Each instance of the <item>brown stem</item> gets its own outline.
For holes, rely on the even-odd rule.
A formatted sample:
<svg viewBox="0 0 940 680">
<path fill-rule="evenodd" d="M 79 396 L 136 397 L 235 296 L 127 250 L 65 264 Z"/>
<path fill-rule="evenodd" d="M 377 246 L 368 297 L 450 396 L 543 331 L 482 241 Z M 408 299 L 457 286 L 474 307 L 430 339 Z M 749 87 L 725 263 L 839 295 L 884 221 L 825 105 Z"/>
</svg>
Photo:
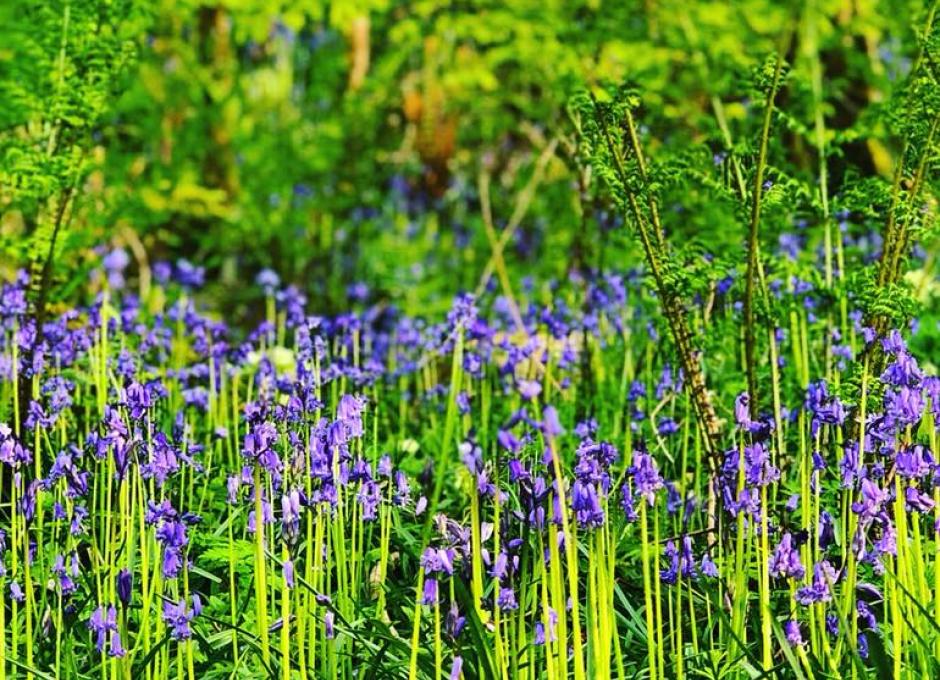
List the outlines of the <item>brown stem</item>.
<svg viewBox="0 0 940 680">
<path fill-rule="evenodd" d="M 51 284 L 51 272 L 58 235 L 65 220 L 67 210 L 75 188 L 74 184 L 70 184 L 63 189 L 57 208 L 48 250 L 40 268 L 38 259 L 34 260 L 31 267 L 31 278 L 36 278 L 35 284 L 31 279 L 30 287 L 35 297 L 31 304 L 31 311 L 35 326 L 35 335 L 33 340 L 24 351 L 23 362 L 28 366 L 32 364 L 36 347 L 42 340 L 42 329 L 46 320 L 48 292 Z M 19 401 L 22 406 L 20 410 L 20 431 L 23 431 L 25 420 L 28 415 L 28 404 L 31 397 L 32 376 L 25 371 L 18 371 L 18 383 L 17 387 Z"/>
<path fill-rule="evenodd" d="M 628 180 L 624 161 L 611 136 L 608 128 L 602 124 L 605 140 L 622 184 L 638 236 L 671 332 L 698 420 L 705 436 L 704 440 L 710 472 L 714 474 L 717 469 L 720 427 L 717 415 L 709 395 L 699 353 L 694 348 L 685 310 L 674 288 L 666 281 L 663 262 L 668 257 L 655 196 L 648 194 L 647 199 L 650 210 L 650 225 L 641 209 L 636 195 L 628 189 Z M 637 159 L 642 179 L 646 177 L 646 169 L 632 113 L 628 111 L 626 115 L 627 135 L 633 155 Z"/>
</svg>

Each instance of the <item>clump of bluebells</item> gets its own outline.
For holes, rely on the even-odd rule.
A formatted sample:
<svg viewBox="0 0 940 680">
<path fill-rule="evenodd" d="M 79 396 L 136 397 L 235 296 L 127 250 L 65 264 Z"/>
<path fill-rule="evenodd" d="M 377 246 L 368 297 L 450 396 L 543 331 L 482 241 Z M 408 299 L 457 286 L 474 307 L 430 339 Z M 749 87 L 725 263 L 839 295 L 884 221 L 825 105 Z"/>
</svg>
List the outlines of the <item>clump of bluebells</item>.
<svg viewBox="0 0 940 680">
<path fill-rule="evenodd" d="M 940 640 L 932 631 L 940 605 L 940 467 L 936 460 L 940 381 L 921 366 L 901 333 L 851 329 L 842 349 L 805 299 L 812 287 L 777 285 L 771 289 L 800 303 L 797 335 L 776 332 L 780 370 L 766 413 L 754 409 L 747 394 L 719 392 L 727 422 L 714 470 L 708 465 L 682 371 L 658 352 L 660 318 L 638 279 L 608 275 L 521 307 L 522 333 L 500 297 L 459 296 L 444 320 L 409 318 L 370 308 L 333 317 L 315 316 L 298 290 L 266 270 L 256 280 L 266 304 L 264 321 L 244 336 L 196 303 L 205 272 L 185 261 L 154 267 L 161 293 L 146 301 L 123 289 L 124 276 L 103 276 L 97 298 L 34 327 L 25 304 L 28 276 L 3 284 L 2 421 L 0 425 L 0 576 L 5 597 L 0 613 L 0 676 L 27 668 L 56 677 L 204 677 L 243 669 L 254 677 L 355 677 L 364 661 L 410 677 L 598 678 L 641 674 L 660 679 L 690 671 L 709 652 L 723 650 L 721 673 L 740 674 L 744 664 L 791 664 L 803 675 L 851 673 L 872 667 L 873 643 L 903 669 L 932 674 Z M 875 346 L 885 353 L 884 367 L 848 396 L 849 360 Z M 816 345 L 835 359 L 818 381 L 805 380 L 795 365 Z M 738 313 L 728 287 L 725 313 Z M 577 292 L 593 303 L 574 304 Z"/>
</svg>

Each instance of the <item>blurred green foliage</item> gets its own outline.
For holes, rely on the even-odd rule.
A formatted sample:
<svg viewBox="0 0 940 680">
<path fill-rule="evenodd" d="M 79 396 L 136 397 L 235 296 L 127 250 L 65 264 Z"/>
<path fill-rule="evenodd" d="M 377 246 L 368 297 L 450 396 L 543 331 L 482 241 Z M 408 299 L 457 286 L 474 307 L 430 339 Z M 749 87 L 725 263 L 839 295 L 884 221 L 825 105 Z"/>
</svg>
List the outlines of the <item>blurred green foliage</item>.
<svg viewBox="0 0 940 680">
<path fill-rule="evenodd" d="M 921 3 L 841 0 L 711 2 L 559 0 L 286 3 L 264 0 L 42 3 L 14 0 L 1 15 L 13 39 L 0 50 L 4 88 L 0 206 L 7 267 L 22 264 L 22 247 L 68 182 L 81 181 L 62 267 L 69 272 L 91 243 L 115 242 L 131 249 L 139 267 L 183 256 L 208 266 L 217 299 L 233 308 L 253 291 L 242 285 L 267 265 L 301 287 L 327 311 L 347 304 L 346 285 L 363 280 L 377 297 L 425 311 L 460 288 L 475 289 L 491 255 L 478 194 L 480 173 L 490 176 L 493 225 L 499 233 L 519 206 L 545 149 L 556 143 L 506 250 L 512 277 L 561 278 L 588 268 L 628 262 L 633 243 L 580 155 L 577 117 L 566 105 L 573 92 L 586 87 L 602 95 L 610 83 L 630 82 L 639 92 L 638 118 L 665 214 L 664 223 L 686 262 L 698 262 L 703 246 L 728 258 L 713 263 L 712 279 L 737 263 L 745 225 L 737 184 L 750 173 L 759 133 L 761 65 L 782 46 L 789 69 L 772 137 L 762 241 L 773 251 L 777 236 L 797 220 L 818 221 L 818 153 L 813 123 L 817 109 L 824 118 L 832 195 L 855 175 L 890 178 L 896 120 L 889 105 L 916 52 Z M 43 158 L 51 128 L 65 132 L 52 159 Z M 825 91 L 813 93 L 814 68 L 820 68 Z M 69 7 L 71 28 L 63 43 L 62 18 Z M 726 155 L 739 159 L 740 179 Z"/>
<path fill-rule="evenodd" d="M 133 68 L 137 52 L 137 42 L 148 19 L 144 10 L 135 0 L 120 0 L 104 4 L 91 0 L 33 3 L 13 0 L 0 6 L 0 24 L 3 28 L 4 44 L 0 51 L 0 211 L 0 246 L 8 263 L 31 266 L 38 281 L 45 262 L 62 250 L 73 252 L 94 243 L 95 234 L 80 230 L 64 230 L 100 156 L 96 151 L 101 126 L 107 122 L 122 83 Z"/>
</svg>

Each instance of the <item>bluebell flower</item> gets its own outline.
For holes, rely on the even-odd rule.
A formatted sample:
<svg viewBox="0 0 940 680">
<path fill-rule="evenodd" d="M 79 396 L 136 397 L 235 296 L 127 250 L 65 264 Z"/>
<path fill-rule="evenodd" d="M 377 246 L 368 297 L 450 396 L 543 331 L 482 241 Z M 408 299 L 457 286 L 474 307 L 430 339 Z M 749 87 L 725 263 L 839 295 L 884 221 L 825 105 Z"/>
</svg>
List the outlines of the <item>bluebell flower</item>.
<svg viewBox="0 0 940 680">
<path fill-rule="evenodd" d="M 149 410 L 152 405 L 152 401 L 150 391 L 145 387 L 139 383 L 133 382 L 124 389 L 124 403 L 133 419 L 140 419 Z"/>
<path fill-rule="evenodd" d="M 175 277 L 177 282 L 185 288 L 194 289 L 202 287 L 205 281 L 205 268 L 194 265 L 185 259 L 179 259 L 176 264 L 175 271 Z"/>
<path fill-rule="evenodd" d="M 700 568 L 702 574 L 710 578 L 716 578 L 720 575 L 717 566 L 708 553 L 705 553 L 702 558 Z"/>
<path fill-rule="evenodd" d="M 792 536 L 789 532 L 785 532 L 770 558 L 769 568 L 771 576 L 789 578 L 802 579 L 805 574 L 805 570 L 801 562 L 798 550 L 793 547 Z"/>
<path fill-rule="evenodd" d="M 823 560 L 814 565 L 814 575 L 811 585 L 801 587 L 796 591 L 795 598 L 798 603 L 805 605 L 823 602 L 828 602 L 832 600 L 832 587 L 838 579 L 838 574 L 827 560 Z"/>
<path fill-rule="evenodd" d="M 660 435 L 668 437 L 679 432 L 679 426 L 674 419 L 668 417 L 664 417 L 659 420 L 657 427 L 657 430 Z"/>
<path fill-rule="evenodd" d="M 531 401 L 538 397 L 542 390 L 542 385 L 538 381 L 524 380 L 516 381 L 518 390 L 523 399 L 527 401 Z"/>
<path fill-rule="evenodd" d="M 929 475 L 936 466 L 934 459 L 929 450 L 924 446 L 920 444 L 913 444 L 902 449 L 898 452 L 895 461 L 897 474 L 908 479 L 920 479 Z"/>
<path fill-rule="evenodd" d="M 133 581 L 133 577 L 131 573 L 128 569 L 124 568 L 119 571 L 116 580 L 116 589 L 119 600 L 124 607 L 128 606 L 131 600 Z"/>
<path fill-rule="evenodd" d="M 793 619 L 789 619 L 784 624 L 784 632 L 788 643 L 793 647 L 804 645 L 799 623 Z"/>
<path fill-rule="evenodd" d="M 456 602 L 452 601 L 445 620 L 446 631 L 451 640 L 457 640 L 464 627 L 466 622 L 466 618 L 460 615 L 459 609 Z"/>
<path fill-rule="evenodd" d="M 645 499 L 650 506 L 654 504 L 656 492 L 664 487 L 663 480 L 652 457 L 644 451 L 638 450 L 634 452 L 632 464 L 628 472 L 633 475 L 634 486 L 638 495 Z"/>
<path fill-rule="evenodd" d="M 376 519 L 379 506 L 382 499 L 381 488 L 374 482 L 370 480 L 362 484 L 356 498 L 362 510 L 361 517 L 363 521 L 372 521 Z"/>
<path fill-rule="evenodd" d="M 426 605 L 433 606 L 438 604 L 438 582 L 436 578 L 433 577 L 429 577 L 424 580 L 423 592 L 421 600 L 421 604 Z"/>
<path fill-rule="evenodd" d="M 857 638 L 857 644 L 859 656 L 864 660 L 867 660 L 869 656 L 869 648 L 867 635 L 863 632 L 859 632 Z"/>
<path fill-rule="evenodd" d="M 924 378 L 924 374 L 918 366 L 916 361 L 911 355 L 906 352 L 899 352 L 895 357 L 894 361 L 888 364 L 881 376 L 881 380 L 886 384 L 901 387 L 916 388 L 920 386 Z"/>
<path fill-rule="evenodd" d="M 113 657 L 123 657 L 125 653 L 120 638 L 115 607 L 112 605 L 106 610 L 104 606 L 99 606 L 92 614 L 87 623 L 87 627 L 95 636 L 95 645 L 98 652 L 103 652 L 106 644 L 109 645 L 108 654 Z"/>
<path fill-rule="evenodd" d="M 882 346 L 885 353 L 891 355 L 901 354 L 907 352 L 907 346 L 903 338 L 898 330 L 892 329 L 882 340 Z"/>
<path fill-rule="evenodd" d="M 749 396 L 747 392 L 742 392 L 735 398 L 734 413 L 735 421 L 739 427 L 746 430 L 751 422 L 749 403 Z"/>
<path fill-rule="evenodd" d="M 631 480 L 626 480 L 621 488 L 621 506 L 624 512 L 627 521 L 632 523 L 638 520 L 638 514 L 635 506 Z"/>
<path fill-rule="evenodd" d="M 744 448 L 745 464 L 745 477 L 748 484 L 756 486 L 766 486 L 780 480 L 780 470 L 771 464 L 769 454 L 763 443 L 758 442 Z"/>
<path fill-rule="evenodd" d="M 238 503 L 238 497 L 241 484 L 241 478 L 237 475 L 229 475 L 226 480 L 227 497 L 227 501 L 230 505 L 234 505 Z"/>
<path fill-rule="evenodd" d="M 59 587 L 63 598 L 68 598 L 75 593 L 77 586 L 70 573 L 65 565 L 65 560 L 63 554 L 57 554 L 54 559 L 52 570 L 53 574 L 57 577 Z"/>
<path fill-rule="evenodd" d="M 334 618 L 334 614 L 332 610 L 329 610 L 324 613 L 324 634 L 326 639 L 331 640 L 335 637 Z"/>
<path fill-rule="evenodd" d="M 883 506 L 888 499 L 888 494 L 877 486 L 871 479 L 866 478 L 862 480 L 861 487 L 861 496 L 860 500 L 853 503 L 852 508 L 855 513 L 860 515 L 864 518 L 872 518 L 882 511 Z"/>
<path fill-rule="evenodd" d="M 103 652 L 107 639 L 107 635 L 108 629 L 106 621 L 105 608 L 99 605 L 92 614 L 86 624 L 89 629 L 95 636 L 95 644 L 96 648 L 99 653 Z"/>
<path fill-rule="evenodd" d="M 825 381 L 819 381 L 808 386 L 804 406 L 812 417 L 811 426 L 812 433 L 815 437 L 821 424 L 836 425 L 841 425 L 845 422 L 846 416 L 845 407 L 838 398 L 829 395 L 828 386 Z"/>
<path fill-rule="evenodd" d="M 451 549 L 427 547 L 420 558 L 420 563 L 427 573 L 441 573 L 449 575 L 453 575 L 453 552 Z"/>
<path fill-rule="evenodd" d="M 255 283 L 262 288 L 266 295 L 271 296 L 280 285 L 280 280 L 277 274 L 272 270 L 267 268 L 260 271 L 255 278 Z"/>
<path fill-rule="evenodd" d="M 692 579 L 697 578 L 697 569 L 695 559 L 694 559 L 692 538 L 689 536 L 683 536 L 682 541 L 680 555 L 680 562 L 681 572 L 683 577 Z"/>
<path fill-rule="evenodd" d="M 194 617 L 194 612 L 187 604 L 184 598 L 176 602 L 166 601 L 163 604 L 163 617 L 164 621 L 169 628 L 172 639 L 179 641 L 188 639 L 192 636 L 191 623 Z"/>
<path fill-rule="evenodd" d="M 916 487 L 912 486 L 905 489 L 905 501 L 907 510 L 915 512 L 924 513 L 930 512 L 934 507 L 935 504 L 931 496 L 919 491 Z"/>
<path fill-rule="evenodd" d="M 571 491 L 571 502 L 575 517 L 580 527 L 587 529 L 604 526 L 605 514 L 600 502 L 595 486 L 589 483 L 585 483 L 580 480 L 574 480 Z"/>
<path fill-rule="evenodd" d="M 839 464 L 841 475 L 843 488 L 852 488 L 861 475 L 861 461 L 858 448 L 858 442 L 848 442 L 844 448 L 844 454 Z"/>
<path fill-rule="evenodd" d="M 860 625 L 861 628 L 873 630 L 877 630 L 878 627 L 877 620 L 874 613 L 868 604 L 863 600 L 858 599 L 856 603 L 857 614 Z"/>
<path fill-rule="evenodd" d="M 295 586 L 295 571 L 293 561 L 290 559 L 285 559 L 282 565 L 282 574 L 285 585 L 288 589 L 293 589 Z"/>
<path fill-rule="evenodd" d="M 660 570 L 660 575 L 661 579 L 665 584 L 672 585 L 676 583 L 678 578 L 680 565 L 679 552 L 673 540 L 666 541 L 664 549 L 664 556 L 667 561 L 668 565 L 665 569 Z"/>
<path fill-rule="evenodd" d="M 499 590 L 499 594 L 497 600 L 497 605 L 501 611 L 509 611 L 519 609 L 514 590 L 509 587 L 501 587 Z"/>
<path fill-rule="evenodd" d="M 913 389 L 906 386 L 902 386 L 895 390 L 890 390 L 885 393 L 884 404 L 886 414 L 897 427 L 901 428 L 914 425 L 921 419 L 924 408 L 922 392 L 918 389 Z"/>
<path fill-rule="evenodd" d="M 299 490 L 295 488 L 288 491 L 282 495 L 281 502 L 282 515 L 281 520 L 281 531 L 286 540 L 291 542 L 297 539 L 299 535 L 301 506 L 301 494 Z"/>
<path fill-rule="evenodd" d="M 554 406 L 548 405 L 543 410 L 543 414 L 542 428 L 547 438 L 553 438 L 562 435 L 565 431 L 560 423 L 557 411 Z"/>
<path fill-rule="evenodd" d="M 455 655 L 452 662 L 452 666 L 449 675 L 449 680 L 460 680 L 463 676 L 462 670 L 463 666 L 463 658 L 459 655 Z"/>
<path fill-rule="evenodd" d="M 683 506 L 683 500 L 675 484 L 669 480 L 664 480 L 664 486 L 666 490 L 666 506 L 667 512 L 671 515 L 676 514 Z"/>
<path fill-rule="evenodd" d="M 817 538 L 820 549 L 825 550 L 836 542 L 835 533 L 835 523 L 831 514 L 826 510 L 822 510 L 820 513 Z"/>
</svg>

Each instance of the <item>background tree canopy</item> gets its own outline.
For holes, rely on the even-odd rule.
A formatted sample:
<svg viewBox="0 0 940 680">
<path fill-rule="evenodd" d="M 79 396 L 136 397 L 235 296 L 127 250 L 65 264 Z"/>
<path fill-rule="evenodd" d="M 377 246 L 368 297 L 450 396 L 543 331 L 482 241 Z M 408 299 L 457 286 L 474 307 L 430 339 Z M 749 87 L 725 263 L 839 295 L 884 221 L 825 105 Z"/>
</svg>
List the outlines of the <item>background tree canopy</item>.
<svg viewBox="0 0 940 680">
<path fill-rule="evenodd" d="M 733 169 L 715 177 L 713 161 L 732 151 L 749 173 L 760 129 L 753 71 L 784 41 L 789 70 L 770 156 L 767 243 L 808 213 L 800 183 L 813 185 L 819 153 L 812 122 L 816 110 L 825 119 L 824 148 L 832 167 L 828 181 L 834 191 L 860 173 L 875 172 L 889 185 L 893 134 L 889 110 L 914 56 L 917 3 L 769 2 L 452 2 L 279 3 L 245 0 L 207 4 L 182 0 L 43 3 L 41 8 L 16 0 L 2 9 L 11 39 L 3 49 L 3 241 L 7 268 L 22 266 L 24 254 L 43 252 L 58 205 L 73 186 L 66 233 L 57 243 L 56 272 L 66 279 L 93 244 L 124 243 L 139 267 L 184 255 L 209 267 L 220 301 L 235 310 L 245 294 L 234 283 L 271 264 L 329 309 L 346 302 L 346 282 L 362 281 L 377 295 L 414 310 L 476 286 L 490 255 L 478 197 L 480 172 L 492 178 L 491 211 L 498 231 L 525 202 L 506 251 L 513 277 L 564 277 L 580 268 L 624 261 L 633 248 L 610 204 L 585 171 L 568 99 L 578 89 L 628 82 L 641 89 L 640 125 L 669 209 L 664 227 L 688 250 L 700 243 L 741 244 L 744 233 L 733 199 Z M 827 85 L 817 102 L 812 85 L 821 76 Z M 536 174 L 531 201 L 519 200 Z"/>
</svg>

